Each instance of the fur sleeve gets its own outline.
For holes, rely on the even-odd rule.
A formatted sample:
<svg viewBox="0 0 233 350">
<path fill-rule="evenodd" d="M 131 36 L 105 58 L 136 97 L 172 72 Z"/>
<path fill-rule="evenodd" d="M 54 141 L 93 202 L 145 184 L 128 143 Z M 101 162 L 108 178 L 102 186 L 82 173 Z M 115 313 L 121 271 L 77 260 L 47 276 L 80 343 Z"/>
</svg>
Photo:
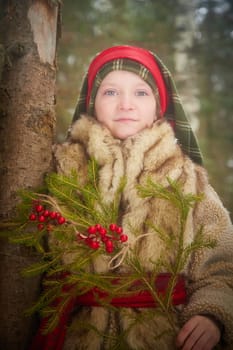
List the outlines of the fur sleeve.
<svg viewBox="0 0 233 350">
<path fill-rule="evenodd" d="M 190 277 L 187 288 L 188 292 L 189 300 L 183 312 L 183 321 L 185 322 L 193 316 L 199 314 L 211 315 L 224 326 L 223 337 L 223 342 L 230 346 L 233 342 L 233 261 L 232 257 L 233 247 L 233 229 L 228 212 L 223 206 L 219 198 L 210 185 L 206 185 L 204 192 L 204 200 L 200 202 L 195 211 L 194 218 L 196 225 L 196 229 L 203 225 L 205 235 L 215 239 L 217 243 L 215 248 L 200 250 L 193 256 L 190 266 Z"/>
</svg>

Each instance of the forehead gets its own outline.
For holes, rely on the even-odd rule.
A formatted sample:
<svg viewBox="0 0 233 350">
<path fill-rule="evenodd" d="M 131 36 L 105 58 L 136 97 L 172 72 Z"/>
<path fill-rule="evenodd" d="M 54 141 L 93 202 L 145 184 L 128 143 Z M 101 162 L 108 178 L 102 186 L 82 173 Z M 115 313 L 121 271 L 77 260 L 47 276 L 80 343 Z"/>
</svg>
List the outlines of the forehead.
<svg viewBox="0 0 233 350">
<path fill-rule="evenodd" d="M 128 84 L 140 84 L 149 86 L 149 84 L 138 75 L 135 73 L 124 70 L 117 70 L 115 71 L 109 72 L 103 79 L 101 83 L 101 85 L 106 84 L 119 84 L 123 85 Z"/>
</svg>

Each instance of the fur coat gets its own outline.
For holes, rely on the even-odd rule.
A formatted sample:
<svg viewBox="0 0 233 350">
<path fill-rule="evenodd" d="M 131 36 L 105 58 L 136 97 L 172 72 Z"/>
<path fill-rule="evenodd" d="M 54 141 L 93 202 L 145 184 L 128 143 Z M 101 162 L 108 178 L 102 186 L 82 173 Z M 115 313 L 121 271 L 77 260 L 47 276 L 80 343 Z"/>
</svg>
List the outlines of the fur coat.
<svg viewBox="0 0 233 350">
<path fill-rule="evenodd" d="M 169 124 L 165 121 L 157 121 L 149 128 L 123 141 L 113 138 L 108 130 L 94 119 L 84 115 L 72 125 L 69 141 L 55 146 L 54 156 L 58 173 L 69 174 L 73 168 L 78 171 L 80 178 L 85 182 L 88 159 L 95 158 L 100 167 L 99 180 L 99 188 L 105 199 L 111 201 L 123 176 L 127 179 L 121 198 L 121 225 L 128 236 L 130 242 L 137 244 L 138 257 L 145 270 L 150 271 L 152 262 L 165 255 L 170 261 L 174 259 L 174 250 L 167 251 L 159 237 L 155 235 L 147 235 L 138 243 L 130 229 L 132 224 L 142 233 L 148 233 L 144 222 L 148 220 L 164 230 L 175 234 L 178 230 L 178 216 L 170 202 L 155 198 L 140 198 L 135 187 L 139 184 L 144 184 L 149 176 L 155 182 L 168 187 L 167 178 L 179 181 L 184 193 L 204 194 L 204 199 L 193 207 L 189 213 L 185 229 L 184 246 L 192 242 L 196 231 L 203 225 L 205 236 L 217 239 L 217 246 L 213 249 L 201 249 L 191 256 L 183 271 L 187 281 L 188 303 L 177 308 L 177 332 L 184 322 L 194 315 L 199 314 L 210 315 L 223 325 L 222 344 L 220 348 L 228 349 L 233 343 L 233 235 L 232 226 L 227 212 L 217 195 L 209 184 L 205 170 L 190 160 L 182 151 Z M 161 316 L 156 315 L 152 316 L 144 323 L 143 318 L 144 309 L 123 308 L 108 310 L 103 307 L 80 307 L 74 314 L 71 320 L 71 326 L 68 330 L 64 347 L 65 350 L 85 349 L 90 350 L 115 349 L 114 338 L 126 330 L 125 337 L 125 342 L 121 349 L 147 349 L 175 349 L 174 340 L 169 334 L 155 340 L 155 336 L 159 334 L 166 329 L 166 320 Z M 94 264 L 94 273 L 103 273 L 107 271 L 106 259 L 98 259 Z M 86 329 L 80 328 L 80 322 L 88 322 L 99 331 L 94 331 L 91 327 Z M 117 273 L 129 273 L 123 263 Z M 103 331 L 108 337 L 99 336 Z M 131 322 L 140 318 L 142 322 Z"/>
</svg>

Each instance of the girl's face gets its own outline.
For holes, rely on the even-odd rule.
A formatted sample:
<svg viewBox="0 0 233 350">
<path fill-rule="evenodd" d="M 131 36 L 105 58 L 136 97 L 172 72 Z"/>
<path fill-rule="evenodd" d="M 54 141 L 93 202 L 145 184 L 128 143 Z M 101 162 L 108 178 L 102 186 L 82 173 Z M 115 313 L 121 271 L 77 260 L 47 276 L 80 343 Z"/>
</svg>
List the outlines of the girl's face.
<svg viewBox="0 0 233 350">
<path fill-rule="evenodd" d="M 113 136 L 123 140 L 134 135 L 147 127 L 150 127 L 156 119 L 156 102 L 154 94 L 150 86 L 136 74 L 126 71 L 112 71 L 103 80 L 97 92 L 95 103 L 95 115 L 98 121 L 100 122 L 108 128 Z"/>
</svg>

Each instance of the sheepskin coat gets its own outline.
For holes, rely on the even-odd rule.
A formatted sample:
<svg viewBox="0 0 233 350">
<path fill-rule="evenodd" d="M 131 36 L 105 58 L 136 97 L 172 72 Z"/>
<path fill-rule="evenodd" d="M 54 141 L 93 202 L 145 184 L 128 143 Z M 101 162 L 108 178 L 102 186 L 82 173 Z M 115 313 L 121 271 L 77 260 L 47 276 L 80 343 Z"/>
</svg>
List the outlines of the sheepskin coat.
<svg viewBox="0 0 233 350">
<path fill-rule="evenodd" d="M 90 158 L 95 158 L 100 167 L 99 180 L 99 188 L 105 200 L 112 200 L 122 178 L 127 179 L 121 198 L 121 224 L 131 243 L 137 244 L 138 258 L 146 271 L 150 271 L 152 263 L 164 255 L 170 261 L 174 260 L 174 249 L 170 251 L 165 250 L 164 244 L 157 235 L 148 235 L 136 242 L 135 235 L 130 228 L 133 224 L 141 234 L 148 233 L 145 223 L 148 220 L 167 232 L 171 232 L 175 235 L 178 230 L 178 216 L 176 210 L 169 202 L 156 198 L 141 198 L 138 194 L 136 187 L 139 183 L 144 185 L 149 176 L 154 182 L 168 186 L 167 179 L 176 180 L 181 184 L 184 193 L 204 194 L 204 198 L 190 210 L 185 228 L 184 245 L 190 244 L 193 240 L 195 234 L 203 225 L 204 235 L 216 239 L 217 243 L 216 248 L 199 250 L 191 256 L 183 271 L 187 281 L 188 303 L 177 308 L 177 331 L 191 317 L 197 314 L 210 315 L 222 324 L 223 328 L 221 349 L 232 349 L 233 339 L 233 231 L 229 216 L 217 195 L 208 182 L 205 170 L 193 162 L 182 151 L 169 124 L 165 121 L 156 121 L 151 128 L 145 129 L 136 135 L 123 141 L 113 138 L 109 131 L 92 117 L 83 116 L 72 125 L 69 141 L 54 147 L 54 155 L 58 173 L 68 174 L 75 168 L 83 182 L 86 180 L 87 163 Z M 147 309 L 122 308 L 110 310 L 103 307 L 80 307 L 74 314 L 71 320 L 71 325 L 67 332 L 64 349 L 69 350 L 81 349 L 91 350 L 114 349 L 114 344 L 110 340 L 126 329 L 124 345 L 121 349 L 154 350 L 159 349 L 168 350 L 175 349 L 174 336 L 165 335 L 160 339 L 155 340 L 155 336 L 167 329 L 166 319 L 156 314 L 143 322 L 143 315 Z M 107 272 L 108 266 L 105 259 L 98 259 L 94 265 L 95 274 Z M 80 322 L 88 322 L 96 328 L 98 333 L 91 328 L 84 330 L 80 328 Z M 123 262 L 118 273 L 130 273 Z M 131 323 L 140 317 L 142 321 Z M 104 332 L 108 337 L 99 336 Z"/>
</svg>

